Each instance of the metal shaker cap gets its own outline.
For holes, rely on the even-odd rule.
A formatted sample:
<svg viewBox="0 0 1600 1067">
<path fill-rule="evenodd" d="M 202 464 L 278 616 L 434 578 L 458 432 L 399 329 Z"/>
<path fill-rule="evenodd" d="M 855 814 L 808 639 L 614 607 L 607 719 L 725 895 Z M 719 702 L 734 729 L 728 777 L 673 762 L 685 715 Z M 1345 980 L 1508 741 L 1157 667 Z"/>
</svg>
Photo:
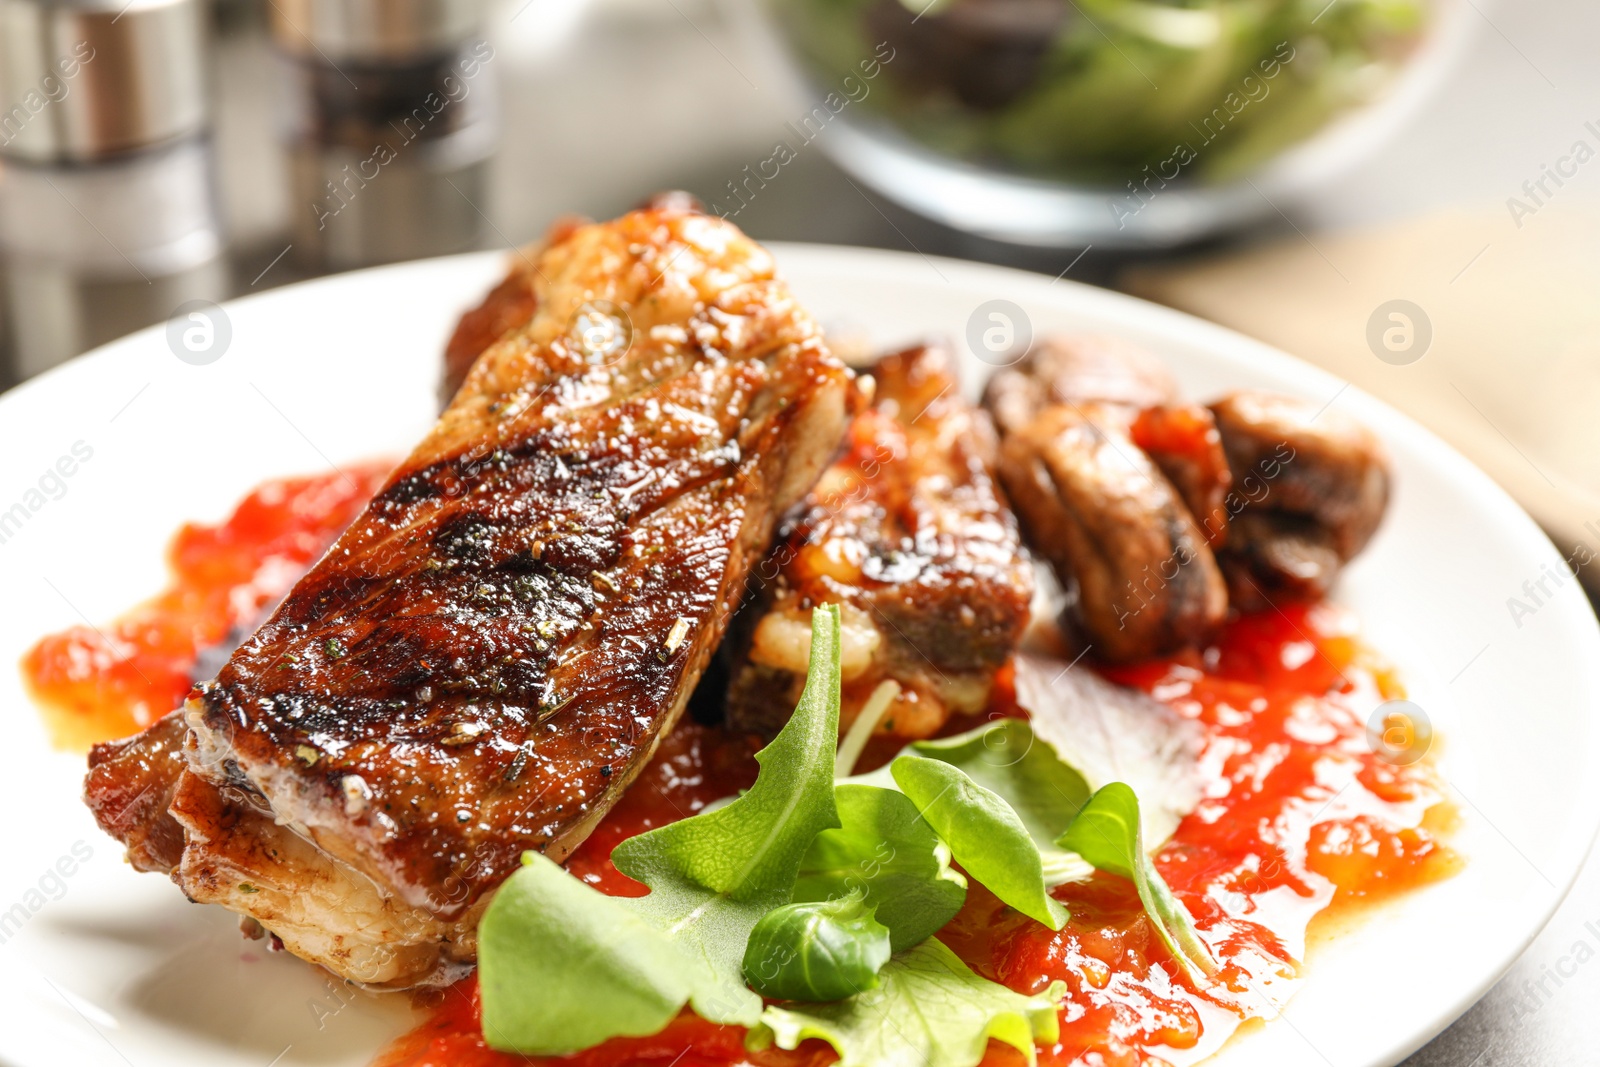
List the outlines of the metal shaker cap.
<svg viewBox="0 0 1600 1067">
<path fill-rule="evenodd" d="M 273 36 L 278 46 L 293 55 L 337 63 L 344 60 L 360 63 L 403 63 L 447 52 L 480 31 L 486 7 L 484 0 L 273 0 L 270 9 Z"/>
<path fill-rule="evenodd" d="M 0 154 L 42 163 L 94 161 L 173 140 L 203 129 L 207 121 L 204 50 L 205 14 L 197 0 L 0 0 Z"/>
</svg>

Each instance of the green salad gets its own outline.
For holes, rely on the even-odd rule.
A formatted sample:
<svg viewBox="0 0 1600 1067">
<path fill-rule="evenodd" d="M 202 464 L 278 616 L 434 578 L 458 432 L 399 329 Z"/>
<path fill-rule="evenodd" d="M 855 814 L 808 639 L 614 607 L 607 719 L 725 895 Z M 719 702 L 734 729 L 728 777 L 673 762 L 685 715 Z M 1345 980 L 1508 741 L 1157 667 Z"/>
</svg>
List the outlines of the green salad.
<svg viewBox="0 0 1600 1067">
<path fill-rule="evenodd" d="M 914 743 L 877 772 L 855 776 L 839 762 L 839 610 L 827 606 L 814 612 L 809 671 L 797 709 L 776 738 L 758 754 L 760 772 L 752 788 L 729 802 L 624 841 L 611 854 L 616 867 L 651 890 L 637 899 L 606 897 L 535 851 L 498 891 L 481 924 L 479 949 L 484 1035 L 497 1049 L 532 1054 L 570 1054 L 614 1037 L 656 1034 L 686 1007 L 712 1022 L 748 1027 L 750 1045 L 792 1049 L 811 1037 L 831 1043 L 845 1067 L 973 1067 L 992 1039 L 1014 1046 L 1032 1063 L 1036 1043 L 1054 1041 L 1062 982 L 1026 996 L 976 974 L 937 935 L 961 908 L 971 878 L 1021 914 L 1059 930 L 1069 915 L 1050 889 L 1104 870 L 1131 879 L 1156 931 L 1182 966 L 1201 979 L 1218 966 L 1187 913 L 1156 872 L 1143 840 L 1138 798 L 1119 781 L 1095 791 L 1021 720 L 1001 719 L 958 737 Z"/>
<path fill-rule="evenodd" d="M 1146 166 L 1171 181 L 1180 175 L 1214 182 L 1236 177 L 1313 133 L 1339 112 L 1375 98 L 1411 50 L 1428 18 L 1423 0 L 764 0 L 793 51 L 797 52 L 817 93 L 848 101 L 852 120 L 885 122 L 938 152 L 1017 173 L 1118 187 L 1141 180 Z"/>
</svg>

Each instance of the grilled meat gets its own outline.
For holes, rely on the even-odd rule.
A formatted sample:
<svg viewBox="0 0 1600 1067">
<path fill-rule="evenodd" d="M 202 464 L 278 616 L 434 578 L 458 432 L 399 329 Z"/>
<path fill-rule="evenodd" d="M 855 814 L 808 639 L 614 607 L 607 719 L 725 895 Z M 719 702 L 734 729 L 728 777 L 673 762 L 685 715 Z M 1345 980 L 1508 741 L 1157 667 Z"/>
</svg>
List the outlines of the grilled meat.
<svg viewBox="0 0 1600 1067">
<path fill-rule="evenodd" d="M 1210 633 L 1229 606 L 1258 609 L 1280 597 L 1309 598 L 1328 593 L 1343 564 L 1363 548 L 1381 519 L 1388 497 L 1387 459 L 1373 435 L 1355 423 L 1289 397 L 1254 391 L 1235 393 L 1206 408 L 1179 402 L 1173 381 L 1151 355 L 1131 344 L 1091 337 L 1045 338 L 1016 365 L 994 376 L 984 400 L 1006 436 L 999 470 L 1031 540 L 1052 563 L 1069 592 L 1069 617 L 1102 656 L 1115 660 L 1146 658 L 1196 644 Z M 1228 598 L 1218 598 L 1219 574 L 1225 580 Z"/>
<path fill-rule="evenodd" d="M 1177 385 L 1164 365 L 1151 353 L 1130 341 L 1094 335 L 1046 336 L 1014 366 L 996 373 L 985 390 L 985 404 L 1004 433 L 1019 431 L 1050 405 L 1094 405 L 1096 423 L 1117 422 L 1166 476 L 1205 531 L 1208 544 L 1214 548 L 1225 540 L 1227 524 L 1225 501 L 1231 482 L 1229 467 L 1208 408 L 1179 402 Z"/>
<path fill-rule="evenodd" d="M 533 318 L 479 356 L 438 424 L 274 615 L 185 706 L 184 762 L 168 808 L 184 836 L 172 877 L 193 900 L 219 903 L 256 920 L 295 953 L 366 985 L 396 987 L 449 980 L 474 955 L 473 930 L 491 892 L 529 848 L 561 860 L 608 810 L 676 719 L 717 642 L 749 567 L 769 545 L 777 516 L 804 496 L 833 453 L 848 420 L 849 372 L 826 351 L 817 328 L 774 275 L 771 258 L 727 223 L 671 205 L 560 234 L 533 265 Z M 127 789 L 142 742 L 100 751 L 88 785 L 91 806 L 110 813 L 109 788 Z M 152 844 L 150 866 L 165 866 L 171 850 Z"/>
<path fill-rule="evenodd" d="M 1162 471 L 1204 533 L 1207 543 L 1214 551 L 1227 541 L 1230 520 L 1229 498 L 1233 485 L 1231 468 L 1211 411 L 1200 405 L 1171 403 L 1148 407 L 1139 412 L 1129 428 L 1131 439 Z"/>
<path fill-rule="evenodd" d="M 984 404 L 1003 435 L 1022 429 L 1049 405 L 1097 403 L 1105 416 L 1114 411 L 1126 412 L 1129 418 L 1140 409 L 1177 402 L 1178 389 L 1169 371 L 1155 356 L 1134 343 L 1117 338 L 1094 335 L 1058 335 L 1041 338 L 1017 364 L 994 373 L 984 390 Z"/>
<path fill-rule="evenodd" d="M 825 473 L 785 537 L 754 576 L 760 596 L 743 617 L 727 704 L 732 723 L 773 733 L 792 709 L 803 682 L 809 647 L 809 614 L 816 603 L 840 604 L 844 689 L 842 722 L 851 723 L 876 691 L 888 704 L 877 729 L 911 737 L 929 736 L 954 712 L 977 712 L 985 705 L 995 670 L 1008 660 L 1027 622 L 1033 575 L 1014 522 L 991 477 L 993 433 L 983 415 L 960 397 L 953 355 L 941 346 L 919 346 L 882 358 L 871 371 L 876 382 L 875 404 L 853 421 L 844 454 Z"/>
<path fill-rule="evenodd" d="M 536 306 L 534 275 L 526 255 L 513 256 L 507 276 L 487 294 L 482 303 L 461 316 L 446 347 L 440 389 L 440 401 L 447 404 L 459 389 L 474 361 L 497 340 L 512 330 L 521 329 L 532 319 Z"/>
<path fill-rule="evenodd" d="M 1128 436 L 1126 409 L 1084 403 L 1049 405 L 1003 440 L 998 471 L 1031 545 L 1049 560 L 1068 593 L 1068 618 L 1099 657 L 1113 661 L 1132 661 L 1165 654 L 1205 641 L 1221 623 L 1227 611 L 1226 587 L 1206 539 L 1170 482 Z"/>
<path fill-rule="evenodd" d="M 511 331 L 523 328 L 532 318 L 536 309 L 535 262 L 543 248 L 566 237 L 585 220 L 569 217 L 556 222 L 541 242 L 519 251 L 512 257 L 506 277 L 489 292 L 481 303 L 461 316 L 446 346 L 439 393 L 441 402 L 447 404 L 458 390 L 473 362 L 496 341 Z M 681 191 L 669 190 L 655 194 L 639 205 L 640 210 L 691 212 L 703 210 L 703 205 L 692 195 Z"/>
<path fill-rule="evenodd" d="M 101 828 L 125 844 L 129 863 L 138 871 L 169 873 L 182 857 L 183 830 L 168 812 L 178 781 L 188 764 L 183 749 L 187 728 L 181 710 L 172 712 L 131 738 L 94 746 L 89 757 L 89 773 L 85 786 L 85 798 Z"/>
<path fill-rule="evenodd" d="M 1127 341 L 1095 336 L 1045 337 L 1015 366 L 995 374 L 985 392 L 985 403 L 1005 435 L 999 472 L 1033 546 L 1051 562 L 1068 595 L 1068 623 L 1103 659 L 1127 661 L 1168 653 L 1206 639 L 1226 614 L 1225 589 L 1211 548 L 1226 538 L 1229 467 L 1208 410 L 1178 403 L 1176 383 L 1152 354 Z"/>
<path fill-rule="evenodd" d="M 1211 406 L 1233 476 L 1247 501 L 1232 523 L 1233 530 L 1221 558 L 1235 605 L 1260 608 L 1281 598 L 1308 599 L 1327 594 L 1343 566 L 1366 546 L 1380 522 L 1389 498 L 1388 456 L 1371 431 L 1343 415 L 1291 397 L 1256 391 L 1233 392 Z"/>
</svg>

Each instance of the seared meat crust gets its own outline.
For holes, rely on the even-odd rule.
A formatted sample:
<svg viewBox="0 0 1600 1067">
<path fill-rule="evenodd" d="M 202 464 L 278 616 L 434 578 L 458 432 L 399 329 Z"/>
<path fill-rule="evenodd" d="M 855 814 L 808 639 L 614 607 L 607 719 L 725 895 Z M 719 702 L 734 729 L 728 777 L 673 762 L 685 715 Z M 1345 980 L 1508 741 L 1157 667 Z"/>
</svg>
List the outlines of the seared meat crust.
<svg viewBox="0 0 1600 1067">
<path fill-rule="evenodd" d="M 1258 391 L 1240 391 L 1210 405 L 1235 480 L 1251 500 L 1233 521 L 1234 533 L 1221 557 L 1237 607 L 1262 607 L 1281 598 L 1310 599 L 1327 594 L 1343 566 L 1366 546 L 1382 519 L 1389 497 L 1389 461 L 1380 441 L 1362 425 L 1343 415 L 1295 398 Z M 1264 486 L 1259 494 L 1249 490 L 1255 483 Z"/>
<path fill-rule="evenodd" d="M 1203 641 L 1220 625 L 1227 612 L 1226 588 L 1207 541 L 1173 486 L 1126 434 L 1127 410 L 1086 403 L 1049 406 L 1003 440 L 999 472 L 1031 545 L 1050 561 L 1069 594 L 1068 616 L 1099 657 L 1112 661 L 1132 661 L 1171 653 Z"/>
<path fill-rule="evenodd" d="M 986 417 L 960 397 L 953 355 L 944 347 L 924 345 L 881 358 L 871 371 L 877 385 L 873 405 L 852 423 L 845 453 L 826 472 L 778 546 L 756 572 L 761 596 L 740 622 L 749 632 L 736 653 L 727 709 L 735 725 L 773 733 L 791 710 L 804 677 L 811 607 L 822 602 L 841 604 L 843 623 L 844 723 L 851 722 L 881 683 L 892 680 L 901 688 L 880 724 L 880 731 L 927 737 L 952 713 L 982 710 L 995 672 L 1011 656 L 1028 618 L 1033 576 L 1014 521 L 990 473 L 995 441 Z"/>
<path fill-rule="evenodd" d="M 507 274 L 485 297 L 481 303 L 461 316 L 446 346 L 439 393 L 441 402 L 447 404 L 461 386 L 473 362 L 496 341 L 511 331 L 525 327 L 533 317 L 537 305 L 535 260 L 545 247 L 565 238 L 586 220 L 569 216 L 556 222 L 541 242 L 518 252 L 512 257 Z M 687 192 L 668 190 L 657 193 L 638 205 L 639 209 L 659 211 L 702 212 L 703 204 Z"/>
<path fill-rule="evenodd" d="M 1131 437 L 1165 475 L 1203 531 L 1209 546 L 1215 551 L 1227 541 L 1230 520 L 1229 496 L 1234 484 L 1230 465 L 1211 411 L 1203 406 L 1187 404 L 1162 404 L 1140 410 L 1130 429 Z"/>
<path fill-rule="evenodd" d="M 534 316 L 536 302 L 533 271 L 521 255 L 514 257 L 508 275 L 486 295 L 482 303 L 461 316 L 446 347 L 440 389 L 441 402 L 446 403 L 456 394 L 476 358 L 508 332 L 525 326 Z"/>
<path fill-rule="evenodd" d="M 173 876 L 193 899 L 221 903 L 256 919 L 294 951 L 356 981 L 393 987 L 448 980 L 472 954 L 471 931 L 490 893 L 530 847 L 561 860 L 607 811 L 677 717 L 724 628 L 749 566 L 769 544 L 776 517 L 805 494 L 833 452 L 845 426 L 850 373 L 827 352 L 816 327 L 773 274 L 772 259 L 729 224 L 674 205 L 563 234 L 534 263 L 534 318 L 479 357 L 440 422 L 267 622 L 186 705 L 186 764 L 170 804 L 186 842 Z"/>
<path fill-rule="evenodd" d="M 996 372 L 986 385 L 983 402 L 1003 436 L 1022 429 L 1047 407 L 1057 404 L 1098 404 L 1104 410 L 1125 409 L 1130 415 L 1140 409 L 1178 401 L 1177 385 L 1162 361 L 1138 345 L 1116 337 L 1093 335 L 1055 335 L 1042 338 L 1014 365 Z"/>
<path fill-rule="evenodd" d="M 128 861 L 138 871 L 168 873 L 179 861 L 183 846 L 183 829 L 167 812 L 187 761 L 183 749 L 187 728 L 181 711 L 173 711 L 132 738 L 95 745 L 89 754 L 89 773 L 85 785 L 85 798 L 101 829 L 126 844 Z"/>
</svg>

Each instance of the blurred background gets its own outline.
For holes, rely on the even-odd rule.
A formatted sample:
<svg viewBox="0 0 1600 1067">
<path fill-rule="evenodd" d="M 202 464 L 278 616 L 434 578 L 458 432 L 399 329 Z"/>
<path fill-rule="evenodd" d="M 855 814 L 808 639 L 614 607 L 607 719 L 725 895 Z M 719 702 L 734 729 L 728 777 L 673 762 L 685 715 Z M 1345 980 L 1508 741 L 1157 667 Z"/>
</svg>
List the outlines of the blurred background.
<svg viewBox="0 0 1600 1067">
<path fill-rule="evenodd" d="M 1400 407 L 1451 441 L 1516 495 L 1564 547 L 1600 544 L 1600 312 L 1593 297 L 1600 279 L 1600 4 L 1578 0 L 552 0 L 0 0 L 0 388 L 198 301 L 218 301 L 325 274 L 400 260 L 530 243 L 561 215 L 613 216 L 661 189 L 685 189 L 757 238 L 864 245 L 989 261 L 1136 293 L 1218 321 L 1318 363 Z M 1591 873 L 1517 971 L 1412 1063 L 1432 1065 L 1587 1062 L 1600 1039 L 1592 1004 L 1600 974 L 1585 972 L 1531 1009 L 1523 986 L 1571 943 L 1600 900 L 1600 877 Z"/>
<path fill-rule="evenodd" d="M 1592 61 L 1600 9 L 1575 0 L 823 0 L 0 0 L 0 385 L 14 383 L 199 299 L 215 301 L 322 274 L 403 259 L 528 243 L 563 213 L 610 217 L 658 189 L 684 188 L 758 238 L 860 244 L 991 261 L 1140 293 L 1266 339 L 1393 401 L 1458 446 L 1511 490 L 1563 543 L 1576 544 L 1600 512 L 1600 432 L 1586 414 L 1600 387 L 1593 300 L 1600 164 L 1600 68 Z"/>
</svg>

